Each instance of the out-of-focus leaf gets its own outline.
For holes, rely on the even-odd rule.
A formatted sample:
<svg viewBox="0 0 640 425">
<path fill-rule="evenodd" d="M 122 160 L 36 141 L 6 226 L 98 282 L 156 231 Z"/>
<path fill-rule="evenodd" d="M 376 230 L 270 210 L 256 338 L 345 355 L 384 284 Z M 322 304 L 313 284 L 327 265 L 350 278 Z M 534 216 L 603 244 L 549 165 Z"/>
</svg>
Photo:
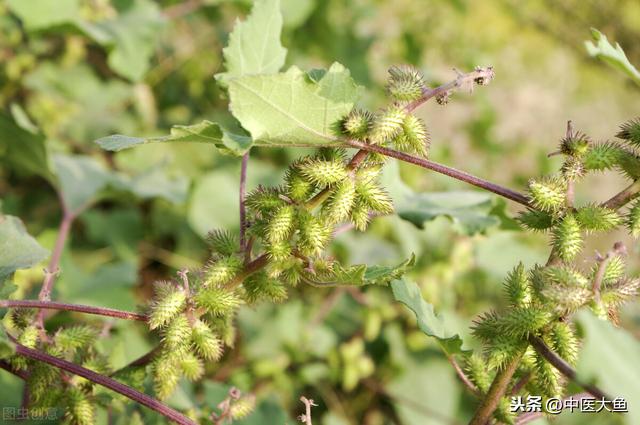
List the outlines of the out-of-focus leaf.
<svg viewBox="0 0 640 425">
<path fill-rule="evenodd" d="M 0 215 L 0 282 L 19 269 L 30 268 L 44 259 L 49 255 L 48 251 L 39 245 L 37 241 L 30 235 L 27 232 L 23 224 L 19 218 L 7 215 Z"/>
<path fill-rule="evenodd" d="M 211 230 L 219 228 L 232 230 L 239 228 L 239 207 L 238 203 L 239 181 L 239 162 L 235 169 L 223 168 L 208 173 L 198 180 L 192 192 L 189 204 L 188 215 L 189 224 L 199 235 L 204 236 Z M 278 184 L 281 180 L 281 171 L 257 161 L 250 161 L 250 170 L 247 176 L 247 188 L 250 190 L 260 184 L 268 186 Z"/>
<path fill-rule="evenodd" d="M 137 282 L 137 270 L 135 262 L 120 262 L 110 263 L 91 270 L 83 270 L 73 263 L 70 256 L 65 256 L 62 261 L 61 268 L 61 274 L 55 288 L 60 292 L 60 297 L 68 302 L 129 310 L 135 310 L 136 304 L 135 300 L 131 295 L 131 287 Z"/>
<path fill-rule="evenodd" d="M 59 183 L 59 189 L 66 207 L 71 213 L 78 214 L 97 200 L 101 191 L 114 182 L 114 178 L 108 170 L 93 158 L 87 156 L 58 154 L 53 157 L 54 166 Z"/>
<path fill-rule="evenodd" d="M 496 227 L 501 224 L 500 214 L 500 207 L 504 209 L 505 203 L 497 204 L 492 195 L 483 192 L 471 191 L 461 191 L 416 193 L 401 180 L 397 163 L 391 162 L 386 165 L 383 177 L 383 182 L 388 189 L 394 201 L 395 209 L 399 217 L 410 222 L 420 229 L 424 229 L 424 223 L 441 216 L 449 218 L 460 233 L 470 235 L 483 232 L 490 228 Z"/>
<path fill-rule="evenodd" d="M 6 0 L 6 4 L 9 6 L 10 10 L 18 16 L 24 24 L 26 29 L 30 31 L 43 29 L 57 25 L 75 21 L 79 16 L 79 0 L 27 0 Z"/>
<path fill-rule="evenodd" d="M 212 144 L 221 149 L 232 153 L 236 155 L 243 155 L 251 146 L 251 138 L 243 135 L 231 133 L 222 128 L 219 124 L 205 120 L 200 123 L 188 126 L 182 125 L 176 125 L 171 128 L 170 135 L 144 138 L 119 135 L 113 135 L 101 138 L 96 141 L 104 150 L 117 151 L 148 143 L 169 142 L 184 142 L 207 143 Z"/>
<path fill-rule="evenodd" d="M 20 127 L 13 121 L 3 114 L 0 114 L 0 159 L 2 163 L 22 173 L 39 175 L 50 181 L 55 180 L 49 168 L 48 156 L 44 136 L 30 132 Z"/>
<path fill-rule="evenodd" d="M 628 402 L 628 413 L 624 414 L 624 419 L 628 425 L 640 423 L 640 366 L 637 360 L 640 356 L 640 342 L 631 334 L 623 329 L 617 328 L 609 322 L 597 319 L 594 315 L 586 311 L 582 311 L 577 315 L 577 319 L 584 333 L 584 339 L 577 367 L 578 375 L 587 381 L 594 380 L 600 388 L 611 397 L 622 397 Z"/>
<path fill-rule="evenodd" d="M 7 358 L 15 353 L 15 345 L 8 337 L 4 328 L 0 326 L 0 359 Z"/>
<path fill-rule="evenodd" d="M 162 166 L 158 165 L 138 175 L 131 177 L 119 175 L 116 187 L 120 187 L 131 192 L 138 197 L 142 199 L 157 198 L 163 198 L 172 203 L 181 204 L 186 200 L 189 183 L 187 179 L 183 177 L 179 177 L 171 178 Z"/>
<path fill-rule="evenodd" d="M 78 27 L 99 43 L 110 49 L 108 60 L 109 66 L 116 72 L 133 81 L 140 81 L 148 69 L 149 63 L 159 31 L 163 27 L 164 20 L 158 6 L 155 2 L 147 0 L 128 1 L 120 3 L 125 6 L 120 9 L 116 18 L 94 23 L 82 21 L 78 21 Z"/>
<path fill-rule="evenodd" d="M 319 81 L 312 80 L 308 74 L 295 67 L 290 68 L 287 72 L 273 75 L 250 76 L 232 79 L 229 84 L 230 108 L 233 114 L 250 133 L 256 146 L 290 146 L 315 147 L 340 145 L 341 141 L 335 139 L 334 125 L 351 110 L 360 93 L 360 88 L 351 77 L 349 72 L 342 64 L 334 63 Z"/>
<path fill-rule="evenodd" d="M 599 59 L 622 72 L 632 79 L 636 84 L 640 85 L 640 72 L 629 61 L 620 45 L 616 42 L 615 47 L 611 45 L 606 36 L 596 29 L 592 28 L 591 33 L 592 33 L 593 41 L 584 41 L 588 54 Z"/>
<path fill-rule="evenodd" d="M 251 14 L 244 22 L 238 22 L 229 37 L 229 44 L 223 50 L 226 72 L 215 75 L 217 79 L 226 85 L 231 78 L 248 75 L 271 74 L 278 72 L 284 64 L 287 52 L 280 42 L 283 21 L 280 9 L 280 0 L 258 0 L 254 4 Z"/>
<path fill-rule="evenodd" d="M 88 64 L 80 64 L 73 66 L 63 66 L 54 62 L 44 61 L 24 78 L 24 84 L 32 94 L 27 105 L 29 112 L 45 134 L 69 138 L 85 143 L 114 130 L 124 132 L 137 128 L 136 116 L 128 109 L 134 97 L 130 85 L 119 79 L 104 80 Z"/>
<path fill-rule="evenodd" d="M 404 304 L 413 311 L 416 317 L 420 330 L 429 336 L 435 337 L 445 352 L 450 355 L 463 352 L 463 342 L 460 336 L 449 331 L 443 319 L 436 315 L 433 306 L 425 301 L 417 284 L 405 279 L 391 281 L 391 286 L 395 299 Z"/>
<path fill-rule="evenodd" d="M 404 366 L 405 372 L 389 384 L 388 391 L 396 400 L 395 406 L 403 422 L 407 424 L 436 425 L 455 422 L 460 394 L 460 390 L 452 369 L 448 363 L 439 359 L 431 359 L 427 362 L 419 363 L 412 361 Z"/>
<path fill-rule="evenodd" d="M 275 401 L 267 400 L 262 402 L 256 407 L 255 411 L 245 418 L 238 420 L 234 420 L 234 424 L 241 425 L 252 425 L 275 424 L 286 424 L 288 420 L 285 410 L 278 404 Z"/>
<path fill-rule="evenodd" d="M 462 233 L 469 234 L 474 234 L 499 225 L 501 221 L 495 216 L 490 215 L 493 205 L 493 200 L 491 195 L 482 192 L 462 191 L 453 191 L 449 192 L 439 192 L 416 194 L 405 199 L 405 203 L 397 207 L 398 215 L 402 218 L 409 221 L 419 228 L 424 228 L 424 222 L 433 220 L 437 217 L 442 216 L 449 217 Z"/>
<path fill-rule="evenodd" d="M 284 20 L 284 26 L 288 28 L 296 28 L 304 24 L 311 14 L 316 6 L 316 0 L 281 0 L 281 8 Z"/>
</svg>

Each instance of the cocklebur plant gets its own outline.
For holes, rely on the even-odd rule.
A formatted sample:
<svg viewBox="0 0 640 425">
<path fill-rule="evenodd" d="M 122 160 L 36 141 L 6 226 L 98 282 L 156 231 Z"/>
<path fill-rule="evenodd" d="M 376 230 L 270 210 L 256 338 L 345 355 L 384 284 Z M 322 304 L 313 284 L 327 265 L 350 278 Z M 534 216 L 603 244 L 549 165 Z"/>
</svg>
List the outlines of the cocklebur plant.
<svg viewBox="0 0 640 425">
<path fill-rule="evenodd" d="M 352 227 L 364 231 L 373 216 L 393 213 L 392 199 L 378 180 L 387 158 L 394 158 L 459 179 L 530 208 L 519 218 L 527 228 L 550 233 L 553 247 L 549 263 L 527 271 L 519 265 L 505 283 L 510 308 L 482 316 L 474 326 L 474 333 L 488 345 L 484 357 L 476 353 L 468 358 L 467 373 L 459 372 L 482 402 L 471 423 L 484 424 L 495 414 L 503 422 L 514 422 L 505 394 L 526 391 L 548 397 L 562 394 L 566 368 L 557 359 L 575 363 L 579 344 L 569 319 L 580 308 L 589 307 L 603 318 L 616 321 L 618 306 L 635 295 L 638 281 L 624 276 L 623 248 L 618 244 L 607 254 L 597 256 L 592 271 L 587 272 L 572 262 L 583 252 L 585 234 L 608 231 L 625 224 L 633 235 L 640 233 L 640 206 L 636 202 L 624 217 L 618 210 L 640 193 L 637 182 L 604 204 L 574 206 L 574 185 L 589 172 L 619 169 L 636 182 L 640 176 L 637 156 L 638 120 L 624 124 L 619 135 L 623 143 L 593 143 L 585 136 L 569 130 L 558 151 L 566 157 L 558 175 L 531 181 L 528 195 L 521 194 L 427 159 L 429 145 L 427 125 L 413 111 L 431 98 L 445 106 L 455 90 L 487 85 L 494 77 L 493 68 L 479 68 L 437 88 L 428 87 L 419 71 L 407 66 L 392 67 L 386 87 L 390 102 L 374 113 L 355 108 L 358 88 L 343 65 L 335 64 L 328 70 L 304 72 L 296 67 L 280 73 L 286 52 L 279 44 L 279 34 L 263 38 L 273 54 L 253 54 L 254 43 L 244 43 L 248 31 L 262 34 L 261 16 L 253 16 L 236 28 L 224 53 L 227 72 L 217 76 L 229 95 L 231 112 L 245 131 L 235 134 L 210 121 L 192 126 L 175 126 L 168 137 L 144 139 L 115 136 L 99 141 L 107 149 L 117 150 L 148 142 L 194 141 L 212 143 L 224 151 L 243 155 L 241 174 L 241 231 L 238 237 L 223 229 L 210 233 L 211 258 L 199 269 L 180 271 L 175 279 L 155 283 L 153 297 L 144 314 L 49 301 L 61 250 L 54 253 L 39 300 L 3 300 L 1 306 L 12 308 L 4 325 L 13 341 L 4 368 L 27 380 L 30 393 L 29 407 L 62 406 L 67 423 L 93 424 L 99 405 L 127 415 L 124 405 L 129 398 L 180 424 L 189 424 L 210 419 L 224 424 L 249 413 L 254 399 L 230 393 L 213 416 L 193 410 L 182 414 L 157 400 L 170 397 L 182 378 L 198 381 L 234 342 L 234 318 L 241 305 L 286 300 L 289 286 L 304 284 L 318 287 L 394 283 L 394 293 L 405 282 L 398 280 L 413 263 L 411 258 L 395 267 L 344 265 L 330 256 L 328 247 L 335 232 Z M 116 371 L 103 356 L 97 341 L 105 332 L 86 327 L 63 327 L 47 335 L 41 314 L 33 310 L 45 308 L 74 311 L 144 322 L 161 339 L 156 349 Z M 291 163 L 280 187 L 259 187 L 245 196 L 246 171 L 250 146 L 295 146 L 321 148 L 318 152 Z M 341 346 L 339 362 L 344 365 L 343 387 L 352 387 L 372 370 L 360 338 Z M 278 9 L 277 2 L 257 1 L 255 10 Z M 154 399 L 144 393 L 147 373 L 152 376 Z M 61 229 L 68 229 L 75 215 L 65 211 Z M 247 48 L 252 61 L 263 56 L 267 63 L 250 63 L 246 70 Z M 582 385 L 595 396 L 598 388 Z M 420 321 L 428 335 L 436 332 Z M 347 160 L 348 148 L 359 150 Z M 282 18 L 277 11 L 273 26 Z M 303 419 L 311 424 L 309 411 Z"/>
<path fill-rule="evenodd" d="M 519 219 L 524 227 L 534 231 L 547 232 L 551 240 L 551 253 L 547 264 L 526 270 L 521 263 L 505 278 L 504 289 L 509 307 L 500 313 L 493 311 L 480 316 L 472 327 L 473 334 L 485 344 L 485 355 L 472 355 L 467 360 L 467 371 L 470 379 L 485 400 L 472 423 L 479 423 L 492 415 L 482 410 L 490 399 L 496 420 L 506 423 L 516 423 L 517 417 L 511 410 L 508 396 L 500 398 L 492 390 L 504 374 L 517 377 L 510 394 L 524 393 L 542 396 L 544 400 L 563 397 L 567 379 L 557 367 L 562 361 L 571 366 L 577 362 L 580 343 L 570 319 L 581 308 L 589 308 L 600 318 L 617 324 L 619 307 L 636 296 L 640 288 L 640 279 L 626 276 L 626 248 L 619 241 L 604 255 L 598 253 L 587 268 L 577 260 L 583 252 L 586 236 L 626 227 L 631 236 L 637 237 L 637 201 L 624 213 L 620 208 L 637 196 L 638 170 L 640 159 L 635 149 L 640 141 L 638 120 L 631 120 L 620 127 L 616 142 L 595 143 L 585 134 L 574 132 L 571 122 L 556 154 L 563 155 L 564 161 L 557 174 L 529 181 L 529 196 L 531 208 L 521 213 Z M 587 174 L 607 170 L 618 170 L 633 182 L 631 186 L 609 200 L 600 204 L 575 205 L 575 187 Z M 550 361 L 545 347 L 550 348 L 557 356 Z M 591 395 L 605 397 L 597 388 Z M 489 386 L 492 373 L 494 385 Z"/>
</svg>

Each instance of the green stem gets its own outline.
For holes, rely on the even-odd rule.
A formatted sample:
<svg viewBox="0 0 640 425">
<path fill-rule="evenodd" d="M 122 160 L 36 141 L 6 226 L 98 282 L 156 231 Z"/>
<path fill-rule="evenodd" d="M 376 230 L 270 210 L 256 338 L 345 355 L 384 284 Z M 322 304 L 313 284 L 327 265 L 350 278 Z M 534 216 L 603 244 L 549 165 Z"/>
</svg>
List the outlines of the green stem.
<svg viewBox="0 0 640 425">
<path fill-rule="evenodd" d="M 522 351 L 519 355 L 515 356 L 507 365 L 497 373 L 485 398 L 477 410 L 469 425 L 485 425 L 491 418 L 501 399 L 505 394 L 509 384 L 520 363 L 521 358 L 525 351 Z"/>
</svg>

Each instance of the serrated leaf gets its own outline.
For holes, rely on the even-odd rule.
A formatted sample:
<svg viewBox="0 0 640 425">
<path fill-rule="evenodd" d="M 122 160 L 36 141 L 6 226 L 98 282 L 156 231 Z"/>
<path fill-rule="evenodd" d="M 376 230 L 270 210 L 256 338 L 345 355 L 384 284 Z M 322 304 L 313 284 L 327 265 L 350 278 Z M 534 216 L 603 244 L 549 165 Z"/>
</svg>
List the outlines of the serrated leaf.
<svg viewBox="0 0 640 425">
<path fill-rule="evenodd" d="M 351 110 L 360 93 L 360 88 L 351 77 L 349 72 L 342 64 L 334 63 L 330 68 L 319 80 L 315 81 L 297 67 L 292 67 L 285 73 L 235 78 L 229 81 L 230 109 L 243 127 L 249 131 L 256 146 L 290 146 L 313 147 L 334 146 L 342 144 L 334 135 L 333 126 Z"/>
<path fill-rule="evenodd" d="M 222 128 L 219 124 L 206 120 L 199 123 L 189 126 L 181 125 L 171 126 L 170 135 L 144 138 L 119 135 L 113 135 L 101 138 L 96 141 L 103 149 L 111 151 L 118 151 L 140 145 L 149 143 L 172 142 L 182 142 L 205 143 L 212 144 L 221 149 L 237 155 L 243 155 L 251 146 L 251 138 L 246 136 L 229 132 Z"/>
<path fill-rule="evenodd" d="M 244 22 L 237 22 L 229 37 L 229 42 L 227 47 L 223 49 L 226 72 L 217 74 L 216 79 L 226 85 L 233 78 L 246 75 L 271 74 L 278 72 L 284 64 L 287 52 L 280 42 L 283 21 L 279 0 L 260 0 L 255 2 L 251 13 Z"/>
<path fill-rule="evenodd" d="M 615 47 L 611 45 L 606 36 L 596 29 L 592 28 L 591 32 L 594 41 L 585 41 L 585 46 L 589 55 L 597 58 L 624 73 L 633 80 L 636 84 L 640 85 L 640 72 L 629 61 L 620 45 L 616 42 Z"/>
<path fill-rule="evenodd" d="M 436 314 L 432 305 L 426 302 L 423 298 L 419 286 L 413 282 L 403 279 L 399 279 L 391 282 L 391 286 L 393 293 L 395 299 L 404 304 L 415 314 L 420 330 L 424 333 L 429 336 L 435 337 L 442 348 L 449 355 L 463 352 L 463 342 L 460 336 L 449 331 L 443 319 Z"/>
<path fill-rule="evenodd" d="M 30 132 L 20 127 L 12 120 L 4 114 L 0 114 L 0 161 L 10 167 L 22 173 L 40 175 L 51 182 L 55 180 L 49 166 L 48 157 L 44 136 Z"/>
<path fill-rule="evenodd" d="M 0 284 L 8 276 L 12 274 L 19 269 L 30 268 L 44 259 L 49 255 L 49 252 L 40 245 L 32 236 L 28 234 L 23 224 L 19 218 L 7 215 L 4 216 L 0 215 Z"/>
</svg>

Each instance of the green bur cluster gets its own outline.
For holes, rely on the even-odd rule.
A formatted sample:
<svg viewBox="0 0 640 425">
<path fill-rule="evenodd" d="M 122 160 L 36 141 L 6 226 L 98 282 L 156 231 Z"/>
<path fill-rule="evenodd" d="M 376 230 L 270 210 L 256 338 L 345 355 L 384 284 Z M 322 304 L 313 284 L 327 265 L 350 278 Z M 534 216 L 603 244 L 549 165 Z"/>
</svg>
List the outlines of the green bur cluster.
<svg viewBox="0 0 640 425">
<path fill-rule="evenodd" d="M 262 301 L 279 302 L 287 299 L 287 286 L 294 286 L 301 281 L 315 286 L 383 284 L 401 276 L 413 260 L 408 260 L 396 267 L 343 266 L 325 254 L 337 225 L 349 223 L 364 232 L 372 216 L 393 213 L 392 199 L 378 181 L 385 161 L 381 157 L 363 152 L 347 161 L 344 149 L 321 149 L 318 153 L 295 161 L 287 170 L 284 184 L 279 187 L 259 187 L 246 197 L 247 219 L 246 246 L 241 247 L 237 238 L 224 230 L 212 232 L 208 239 L 213 255 L 200 273 L 183 275 L 183 282 L 157 282 L 149 314 L 149 328 L 160 331 L 162 338 L 161 349 L 152 364 L 155 393 L 161 400 L 171 395 L 182 377 L 197 381 L 204 373 L 206 362 L 218 360 L 222 355 L 224 345 L 233 345 L 233 318 L 238 306 Z M 417 100 L 422 96 L 424 85 L 421 74 L 410 68 L 393 68 L 390 72 L 389 93 L 395 103 L 375 115 L 355 109 L 339 123 L 340 135 L 376 144 L 394 143 L 399 149 L 427 156 L 427 131 L 423 122 L 409 113 L 405 103 Z M 252 261 L 253 250 L 264 253 Z M 260 267 L 252 266 L 261 261 Z"/>
<path fill-rule="evenodd" d="M 521 263 L 505 279 L 504 289 L 509 307 L 500 313 L 494 311 L 484 314 L 474 324 L 472 333 L 486 345 L 484 355 L 474 354 L 467 359 L 467 373 L 481 394 L 488 393 L 494 375 L 515 359 L 520 359 L 515 382 L 525 378 L 526 385 L 519 391 L 525 394 L 540 395 L 544 398 L 561 397 L 564 389 L 564 379 L 556 369 L 530 346 L 530 337 L 538 337 L 558 355 L 571 365 L 576 363 L 580 341 L 570 323 L 571 315 L 581 308 L 588 307 L 604 320 L 617 321 L 619 306 L 638 294 L 640 280 L 625 277 L 624 248 L 619 243 L 605 256 L 598 255 L 591 270 L 585 273 L 571 263 L 583 249 L 585 235 L 595 232 L 611 231 L 625 223 L 633 236 L 638 236 L 640 213 L 640 207 L 637 201 L 631 207 L 625 217 L 606 205 L 590 204 L 578 207 L 573 206 L 572 185 L 585 176 L 587 172 L 617 169 L 636 182 L 640 176 L 634 173 L 640 167 L 640 159 L 634 149 L 640 145 L 640 121 L 634 120 L 623 125 L 618 136 L 623 142 L 594 144 L 583 134 L 570 134 L 561 141 L 559 153 L 566 156 L 559 174 L 531 181 L 529 185 L 529 196 L 533 208 L 521 214 L 519 220 L 527 228 L 538 231 L 550 231 L 552 239 L 552 255 L 546 266 L 537 266 L 527 272 Z M 502 423 L 515 423 L 515 416 L 510 411 L 509 398 L 504 397 L 493 415 Z"/>
<path fill-rule="evenodd" d="M 79 376 L 65 374 L 59 369 L 38 361 L 15 355 L 8 359 L 11 365 L 16 371 L 28 371 L 27 383 L 29 387 L 29 410 L 35 413 L 41 412 L 44 416 L 53 406 L 63 413 L 64 423 L 86 425 L 95 423 L 94 414 L 96 405 L 101 404 L 105 406 L 111 403 L 100 396 L 105 393 L 103 388 Z M 109 375 L 112 371 L 107 358 L 94 346 L 100 333 L 97 329 L 84 325 L 58 329 L 53 336 L 49 336 L 43 341 L 44 331 L 40 331 L 33 325 L 36 312 L 30 309 L 14 309 L 5 315 L 3 322 L 7 329 L 17 335 L 17 341 L 25 347 L 42 351 L 52 356 L 72 362 L 100 374 Z"/>
<path fill-rule="evenodd" d="M 640 236 L 640 201 L 635 201 L 625 216 L 621 216 L 617 211 L 604 205 L 590 204 L 578 207 L 573 206 L 568 197 L 569 186 L 581 180 L 590 172 L 617 170 L 633 181 L 640 179 L 640 156 L 637 150 L 640 146 L 640 120 L 632 120 L 622 125 L 617 136 L 621 141 L 594 143 L 585 135 L 580 133 L 569 135 L 561 141 L 559 152 L 566 157 L 559 174 L 529 181 L 529 197 L 534 208 L 521 214 L 519 220 L 526 227 L 535 231 L 551 231 L 554 251 L 563 261 L 572 261 L 583 248 L 583 234 L 609 231 L 624 223 L 634 237 Z"/>
</svg>

